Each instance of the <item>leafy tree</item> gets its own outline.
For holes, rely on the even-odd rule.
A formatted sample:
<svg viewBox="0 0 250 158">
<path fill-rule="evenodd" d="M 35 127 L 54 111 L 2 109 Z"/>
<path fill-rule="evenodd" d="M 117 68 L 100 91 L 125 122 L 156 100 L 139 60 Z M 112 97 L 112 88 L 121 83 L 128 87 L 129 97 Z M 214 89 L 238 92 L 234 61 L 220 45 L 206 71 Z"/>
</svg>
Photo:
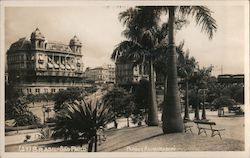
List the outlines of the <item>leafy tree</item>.
<svg viewBox="0 0 250 158">
<path fill-rule="evenodd" d="M 223 107 L 228 107 L 232 106 L 236 104 L 235 100 L 230 98 L 229 96 L 222 96 L 218 98 L 213 101 L 212 103 L 215 107 L 217 109 Z"/>
<path fill-rule="evenodd" d="M 67 101 L 81 100 L 85 94 L 85 91 L 83 89 L 79 88 L 68 88 L 68 89 L 57 92 L 54 97 L 55 104 L 54 109 L 56 112 L 62 109 L 64 104 L 63 103 Z"/>
<path fill-rule="evenodd" d="M 66 141 L 67 139 L 74 140 L 82 140 L 83 144 L 86 142 L 83 140 L 87 140 L 88 144 L 88 152 L 92 152 L 93 150 L 93 144 L 95 153 L 97 150 L 97 132 L 100 130 L 113 120 L 113 112 L 111 112 L 111 108 L 110 104 L 107 103 L 109 102 L 103 103 L 99 101 L 94 101 L 86 102 L 83 100 L 79 100 L 81 101 L 76 101 L 69 103 L 65 103 L 65 109 L 62 109 L 56 116 L 56 122 L 55 120 L 56 125 L 54 129 L 54 133 L 52 135 L 55 139 L 58 138 L 64 138 Z"/>
<path fill-rule="evenodd" d="M 16 124 L 15 125 L 15 126 L 19 126 L 34 125 L 40 124 L 41 120 L 30 111 L 28 110 L 27 103 L 24 97 L 20 97 L 17 99 L 8 100 L 5 105 L 5 115 L 6 119 L 15 119 Z"/>
<path fill-rule="evenodd" d="M 149 100 L 147 98 L 149 95 L 149 81 L 145 79 L 141 79 L 143 80 L 140 80 L 138 85 L 136 87 L 134 93 L 136 106 L 136 110 L 135 113 L 137 110 L 138 114 L 141 110 L 147 111 L 149 103 Z"/>
<path fill-rule="evenodd" d="M 6 101 L 9 100 L 18 98 L 20 96 L 16 90 L 14 89 L 13 85 L 9 84 L 6 84 L 5 82 L 5 99 Z"/>
<path fill-rule="evenodd" d="M 135 108 L 134 99 L 133 95 L 129 94 L 126 90 L 120 87 L 114 87 L 113 89 L 109 91 L 103 96 L 103 100 L 106 104 L 107 101 L 109 103 L 111 107 L 111 111 L 114 113 L 114 117 L 113 120 L 116 127 L 117 122 L 116 121 L 116 119 L 117 117 L 124 116 L 128 119 L 133 112 Z"/>
<path fill-rule="evenodd" d="M 174 24 L 175 24 L 177 14 L 184 18 L 190 15 L 196 18 L 196 23 L 202 25 L 202 29 L 208 34 L 210 39 L 212 38 L 217 28 L 215 20 L 212 18 L 210 9 L 206 7 L 202 6 L 168 6 L 163 8 L 168 12 L 168 22 L 169 26 L 168 33 L 169 46 L 170 46 L 168 54 L 168 59 L 167 66 L 168 70 L 167 89 L 166 100 L 163 111 L 163 123 L 162 127 L 164 133 L 168 133 L 183 132 L 183 122 L 181 118 L 180 104 L 179 93 L 178 95 L 177 74 L 176 51 L 174 35 L 175 28 Z"/>
<path fill-rule="evenodd" d="M 211 103 L 217 98 L 219 98 L 221 96 L 227 96 L 239 103 L 244 104 L 244 89 L 243 85 L 239 84 L 228 83 L 224 84 L 219 83 L 215 77 L 210 77 L 208 81 L 208 86 L 207 101 Z"/>
<path fill-rule="evenodd" d="M 239 87 L 235 92 L 233 96 L 233 99 L 237 102 L 243 104 L 244 104 L 244 88 L 243 87 Z"/>
</svg>

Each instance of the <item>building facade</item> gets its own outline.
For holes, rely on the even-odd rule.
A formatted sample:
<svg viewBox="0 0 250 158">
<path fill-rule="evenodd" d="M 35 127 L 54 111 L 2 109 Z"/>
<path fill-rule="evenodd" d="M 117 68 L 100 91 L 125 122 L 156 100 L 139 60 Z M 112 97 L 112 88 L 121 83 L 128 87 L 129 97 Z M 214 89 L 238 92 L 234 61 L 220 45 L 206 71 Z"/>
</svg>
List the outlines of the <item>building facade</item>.
<svg viewBox="0 0 250 158">
<path fill-rule="evenodd" d="M 115 83 L 115 66 L 111 65 L 104 65 L 106 66 L 102 66 L 91 69 L 92 68 L 87 68 L 85 72 L 85 76 L 87 80 L 91 80 L 97 83 Z"/>
<path fill-rule="evenodd" d="M 76 36 L 71 39 L 68 45 L 57 42 L 48 42 L 44 36 L 38 28 L 33 32 L 31 34 L 30 39 L 22 38 L 15 42 L 11 45 L 7 52 L 7 62 L 8 80 L 9 84 L 13 85 L 17 91 L 26 95 L 29 94 L 50 93 L 54 93 L 60 90 L 75 86 L 78 87 L 82 85 L 83 73 L 83 66 L 81 48 L 82 48 L 82 44 Z"/>
<path fill-rule="evenodd" d="M 217 78 L 219 83 L 227 83 L 225 84 L 229 83 L 233 83 L 244 84 L 244 74 L 238 74 L 234 75 L 230 74 L 226 74 L 222 75 L 218 75 L 218 76 Z"/>
<path fill-rule="evenodd" d="M 144 65 L 143 64 L 135 65 L 134 66 L 134 62 L 129 62 L 123 63 L 125 62 L 120 62 L 118 59 L 116 62 L 116 83 L 119 85 L 123 85 L 138 84 L 141 79 L 145 79 L 148 80 L 149 78 L 148 72 L 148 68 Z"/>
</svg>

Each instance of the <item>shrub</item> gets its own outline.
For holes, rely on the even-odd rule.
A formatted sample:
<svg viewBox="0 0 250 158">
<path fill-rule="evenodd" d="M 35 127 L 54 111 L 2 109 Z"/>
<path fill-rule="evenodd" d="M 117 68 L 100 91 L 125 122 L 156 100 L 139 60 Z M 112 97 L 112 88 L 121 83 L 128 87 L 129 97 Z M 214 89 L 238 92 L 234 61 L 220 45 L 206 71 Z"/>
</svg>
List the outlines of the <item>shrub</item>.
<svg viewBox="0 0 250 158">
<path fill-rule="evenodd" d="M 75 100 L 77 101 L 75 101 L 71 103 L 64 103 L 66 104 L 66 108 L 61 110 L 56 117 L 55 123 L 56 123 L 52 137 L 57 138 L 61 138 L 68 139 L 72 140 L 83 139 L 82 141 L 84 144 L 86 139 L 89 145 L 87 150 L 91 153 L 94 144 L 95 146 L 95 151 L 97 151 L 97 133 L 101 128 L 106 126 L 108 123 L 112 121 L 114 116 L 112 112 L 110 112 L 110 105 L 108 104 L 104 104 L 98 101 L 93 101 L 87 102 L 83 100 L 79 101 Z"/>
</svg>

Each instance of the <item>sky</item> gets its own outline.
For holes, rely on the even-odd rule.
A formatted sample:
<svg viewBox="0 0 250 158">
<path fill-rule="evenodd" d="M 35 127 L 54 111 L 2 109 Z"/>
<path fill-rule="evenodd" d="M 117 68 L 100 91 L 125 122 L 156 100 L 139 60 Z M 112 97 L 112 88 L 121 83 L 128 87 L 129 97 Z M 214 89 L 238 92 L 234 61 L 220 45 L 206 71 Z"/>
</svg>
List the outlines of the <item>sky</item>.
<svg viewBox="0 0 250 158">
<path fill-rule="evenodd" d="M 82 50 L 83 60 L 85 67 L 95 67 L 114 62 L 110 60 L 110 56 L 116 45 L 125 39 L 121 33 L 124 29 L 124 28 L 118 19 L 118 14 L 122 11 L 126 10 L 128 6 L 124 7 L 108 6 L 84 6 L 74 7 L 68 6 L 70 7 L 7 7 L 5 11 L 5 51 L 9 48 L 12 43 L 23 37 L 30 38 L 30 34 L 38 27 L 45 37 L 47 41 L 56 41 L 68 44 L 71 38 L 75 35 L 79 38 L 83 45 Z M 193 19 L 189 17 L 189 24 L 176 33 L 176 44 L 177 44 L 184 40 L 185 42 L 184 50 L 189 49 L 190 55 L 194 57 L 199 63 L 199 67 L 214 65 L 215 67 L 213 71 L 213 75 L 222 74 L 239 74 L 244 73 L 244 33 L 245 28 L 244 19 L 244 8 L 241 6 L 208 6 L 213 12 L 212 16 L 214 17 L 218 25 L 218 29 L 213 39 L 209 40 L 207 35 L 201 32 L 201 27 L 196 25 Z"/>
</svg>

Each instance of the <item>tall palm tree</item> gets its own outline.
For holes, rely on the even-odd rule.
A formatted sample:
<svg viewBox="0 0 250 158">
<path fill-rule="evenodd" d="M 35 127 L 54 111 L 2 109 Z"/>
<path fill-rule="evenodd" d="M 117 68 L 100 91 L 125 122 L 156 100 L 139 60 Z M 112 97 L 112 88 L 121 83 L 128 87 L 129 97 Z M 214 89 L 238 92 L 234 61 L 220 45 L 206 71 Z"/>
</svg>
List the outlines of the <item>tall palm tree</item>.
<svg viewBox="0 0 250 158">
<path fill-rule="evenodd" d="M 154 76 L 154 68 L 153 63 L 157 48 L 164 46 L 164 36 L 162 36 L 162 31 L 158 26 L 160 11 L 158 7 L 137 7 L 135 8 L 131 8 L 123 12 L 121 12 L 119 18 L 123 23 L 127 27 L 123 33 L 128 40 L 122 42 L 117 46 L 112 55 L 111 59 L 116 59 L 118 55 L 126 60 L 130 60 L 136 64 L 143 64 L 148 63 L 149 67 L 149 82 L 150 86 L 149 97 L 148 123 L 149 126 L 158 126 L 158 120 L 157 107 L 155 87 Z"/>
<path fill-rule="evenodd" d="M 199 91 L 202 90 L 204 91 L 202 92 L 205 93 L 205 89 L 207 88 L 207 84 L 208 80 L 210 77 L 211 76 L 212 66 L 210 66 L 208 67 L 198 68 L 196 72 L 191 76 L 190 81 L 193 84 L 196 96 L 195 114 L 195 115 L 194 119 L 198 120 L 200 119 L 199 114 L 200 98 Z M 202 119 L 206 119 L 205 108 L 204 102 L 203 104 L 202 111 Z M 203 95 L 204 98 L 204 94 Z"/>
<path fill-rule="evenodd" d="M 180 101 L 177 82 L 177 66 L 176 55 L 175 38 L 174 34 L 175 28 L 174 24 L 176 19 L 176 13 L 180 15 L 180 16 L 184 18 L 190 15 L 193 17 L 195 17 L 196 23 L 201 25 L 203 30 L 209 35 L 209 39 L 212 38 L 217 28 L 216 22 L 211 15 L 211 10 L 206 7 L 202 6 L 168 6 L 163 8 L 168 12 L 168 35 L 169 45 L 168 60 L 167 64 L 168 70 L 167 89 L 166 96 L 167 99 L 163 108 L 163 117 L 162 115 L 163 123 L 162 128 L 164 133 L 170 133 L 183 132 L 183 122 L 181 116 Z"/>
<path fill-rule="evenodd" d="M 166 52 L 167 48 L 167 30 L 168 25 L 164 22 L 160 27 L 159 22 L 162 11 L 162 7 L 153 6 L 147 7 L 139 7 L 131 8 L 125 11 L 120 13 L 120 19 L 126 27 L 125 31 L 123 33 L 128 40 L 121 42 L 115 50 L 112 56 L 113 59 L 116 59 L 118 54 L 128 59 L 135 61 L 135 63 L 142 63 L 143 66 L 146 62 L 149 66 L 149 81 L 150 85 L 149 98 L 148 123 L 150 125 L 158 125 L 157 110 L 156 97 L 154 77 L 154 66 L 157 59 L 162 53 L 160 52 Z M 178 30 L 186 23 L 186 20 L 178 19 L 175 24 Z"/>
<path fill-rule="evenodd" d="M 190 119 L 189 114 L 189 82 L 191 78 L 194 73 L 196 67 L 198 63 L 195 59 L 194 57 L 190 57 L 189 54 L 189 50 L 188 50 L 185 52 L 182 51 L 183 55 L 182 53 L 181 58 L 178 58 L 179 65 L 177 66 L 178 68 L 178 73 L 182 79 L 183 78 L 184 78 L 185 86 L 185 97 L 186 95 L 185 105 L 184 120 L 188 120 Z"/>
</svg>

